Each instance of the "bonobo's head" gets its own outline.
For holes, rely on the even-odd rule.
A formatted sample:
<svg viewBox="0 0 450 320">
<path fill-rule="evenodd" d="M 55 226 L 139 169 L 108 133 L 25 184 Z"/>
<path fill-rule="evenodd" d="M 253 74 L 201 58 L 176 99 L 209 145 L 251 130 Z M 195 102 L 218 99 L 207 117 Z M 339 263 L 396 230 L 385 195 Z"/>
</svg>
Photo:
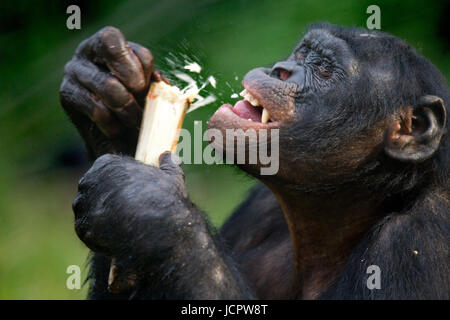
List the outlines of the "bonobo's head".
<svg viewBox="0 0 450 320">
<path fill-rule="evenodd" d="M 390 192 L 394 190 L 401 192 L 437 178 L 448 182 L 449 144 L 445 136 L 447 125 L 445 105 L 449 103 L 450 97 L 446 81 L 435 67 L 406 44 L 397 38 L 384 33 L 325 24 L 318 24 L 312 26 L 288 58 L 274 64 L 272 68 L 257 68 L 247 74 L 243 81 L 245 99 L 237 102 L 234 107 L 226 104 L 220 107 L 210 120 L 210 128 L 220 129 L 225 135 L 225 129 L 268 129 L 279 128 L 279 172 L 273 176 L 260 176 L 261 180 L 273 185 L 282 185 L 306 191 L 331 191 L 344 186 L 359 186 L 371 191 L 377 188 Z M 259 165 L 244 164 L 239 166 L 254 175 L 259 175 Z"/>
</svg>

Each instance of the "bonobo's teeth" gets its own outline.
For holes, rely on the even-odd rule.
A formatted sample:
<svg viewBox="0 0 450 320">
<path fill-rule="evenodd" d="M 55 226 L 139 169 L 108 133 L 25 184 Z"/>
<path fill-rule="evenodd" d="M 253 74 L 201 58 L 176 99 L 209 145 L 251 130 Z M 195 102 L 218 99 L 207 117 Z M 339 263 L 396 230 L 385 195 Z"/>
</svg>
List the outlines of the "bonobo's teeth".
<svg viewBox="0 0 450 320">
<path fill-rule="evenodd" d="M 240 96 L 244 98 L 244 100 L 246 100 L 252 105 L 256 107 L 261 105 L 260 104 L 257 99 L 252 96 L 245 88 L 240 94 Z"/>
<path fill-rule="evenodd" d="M 270 115 L 268 111 L 264 108 L 263 108 L 261 121 L 263 124 L 267 123 L 270 119 Z"/>
<path fill-rule="evenodd" d="M 240 96 L 241 96 L 253 106 L 257 107 L 261 107 L 261 105 L 258 100 L 251 95 L 245 88 L 240 94 Z M 266 123 L 268 123 L 270 119 L 270 115 L 268 111 L 263 107 L 262 114 L 261 122 L 265 124 Z"/>
</svg>

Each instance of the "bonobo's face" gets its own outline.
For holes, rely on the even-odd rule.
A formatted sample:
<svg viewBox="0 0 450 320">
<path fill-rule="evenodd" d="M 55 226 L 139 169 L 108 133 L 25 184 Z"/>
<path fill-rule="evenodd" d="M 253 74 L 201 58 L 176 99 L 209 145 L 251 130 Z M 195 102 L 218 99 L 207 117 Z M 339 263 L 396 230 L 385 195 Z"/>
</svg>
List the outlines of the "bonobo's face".
<svg viewBox="0 0 450 320">
<path fill-rule="evenodd" d="M 227 129 L 243 129 L 235 133 L 234 143 L 247 145 L 246 164 L 237 164 L 248 172 L 273 185 L 287 185 L 305 189 L 338 187 L 343 184 L 360 185 L 362 179 L 365 185 L 375 182 L 375 175 L 382 181 L 392 180 L 391 176 L 408 167 L 403 165 L 385 165 L 387 157 L 396 162 L 418 164 L 430 159 L 441 150 L 441 139 L 446 129 L 446 113 L 445 104 L 447 88 L 445 80 L 435 67 L 398 38 L 382 33 L 330 25 L 319 25 L 310 30 L 287 59 L 277 63 L 271 68 L 258 68 L 251 71 L 243 78 L 244 100 L 239 101 L 233 106 L 226 104 L 220 107 L 210 120 L 210 128 L 219 129 L 225 137 Z M 267 157 L 261 157 L 260 150 L 278 151 L 273 144 L 276 133 L 279 129 L 279 169 L 274 176 L 264 176 L 260 168 L 267 168 Z M 251 162 L 251 154 L 257 144 L 259 162 Z M 257 132 L 258 140 L 246 133 L 250 128 Z M 235 157 L 240 158 L 239 149 L 235 147 Z M 233 140 L 228 140 L 225 150 L 231 146 Z M 220 149 L 220 144 L 213 139 L 216 149 Z M 267 129 L 269 140 L 265 139 Z M 243 135 L 251 139 L 242 139 Z"/>
<path fill-rule="evenodd" d="M 239 101 L 233 106 L 229 104 L 222 105 L 211 118 L 209 127 L 219 129 L 225 134 L 226 129 L 253 129 L 259 132 L 263 129 L 280 129 L 279 136 L 280 169 L 275 177 L 279 180 L 297 182 L 306 179 L 315 179 L 306 175 L 323 167 L 332 174 L 333 168 L 342 172 L 343 166 L 355 166 L 354 161 L 364 158 L 368 152 L 367 145 L 354 144 L 352 154 L 357 155 L 357 160 L 350 157 L 340 163 L 339 149 L 347 139 L 340 140 L 336 119 L 343 120 L 344 113 L 337 110 L 342 107 L 340 97 L 347 94 L 353 79 L 357 79 L 358 63 L 345 41 L 333 35 L 325 29 L 313 29 L 307 33 L 292 53 L 286 60 L 275 63 L 272 68 L 257 68 L 249 72 L 244 78 L 242 83 L 245 89 L 242 95 L 244 99 Z M 245 164 L 240 167 L 253 174 L 258 175 L 261 164 L 253 165 Z"/>
</svg>

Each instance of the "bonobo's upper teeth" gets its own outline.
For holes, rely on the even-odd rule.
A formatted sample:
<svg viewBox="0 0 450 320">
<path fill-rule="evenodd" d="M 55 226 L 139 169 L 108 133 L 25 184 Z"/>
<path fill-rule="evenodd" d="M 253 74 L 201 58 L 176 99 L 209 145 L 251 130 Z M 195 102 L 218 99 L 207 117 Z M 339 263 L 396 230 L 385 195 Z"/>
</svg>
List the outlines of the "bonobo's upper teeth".
<svg viewBox="0 0 450 320">
<path fill-rule="evenodd" d="M 256 107 L 261 106 L 258 100 L 251 95 L 245 88 L 240 94 L 240 96 L 241 96 L 252 105 Z M 270 120 L 270 115 L 268 111 L 264 108 L 263 107 L 262 113 L 261 122 L 265 124 L 266 123 Z"/>
<path fill-rule="evenodd" d="M 244 99 L 245 100 L 247 100 L 251 105 L 256 106 L 260 106 L 260 104 L 257 99 L 252 96 L 245 88 L 240 94 Z"/>
<path fill-rule="evenodd" d="M 268 111 L 264 108 L 263 108 L 261 121 L 263 124 L 267 123 L 270 119 L 270 115 Z"/>
</svg>

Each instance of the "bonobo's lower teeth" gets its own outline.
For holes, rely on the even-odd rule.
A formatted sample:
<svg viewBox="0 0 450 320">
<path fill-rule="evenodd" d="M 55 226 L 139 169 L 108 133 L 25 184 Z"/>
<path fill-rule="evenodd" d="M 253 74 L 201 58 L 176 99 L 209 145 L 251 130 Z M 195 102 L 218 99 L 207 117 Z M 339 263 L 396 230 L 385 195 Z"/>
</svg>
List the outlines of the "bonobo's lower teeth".
<svg viewBox="0 0 450 320">
<path fill-rule="evenodd" d="M 263 107 L 261 122 L 265 124 L 266 122 L 267 124 L 270 119 L 270 115 L 268 111 L 264 108 Z"/>
</svg>

